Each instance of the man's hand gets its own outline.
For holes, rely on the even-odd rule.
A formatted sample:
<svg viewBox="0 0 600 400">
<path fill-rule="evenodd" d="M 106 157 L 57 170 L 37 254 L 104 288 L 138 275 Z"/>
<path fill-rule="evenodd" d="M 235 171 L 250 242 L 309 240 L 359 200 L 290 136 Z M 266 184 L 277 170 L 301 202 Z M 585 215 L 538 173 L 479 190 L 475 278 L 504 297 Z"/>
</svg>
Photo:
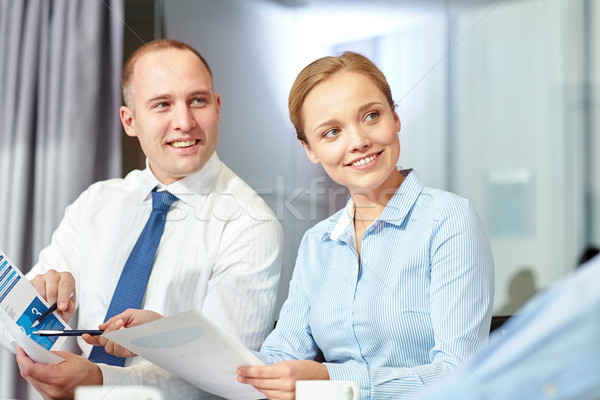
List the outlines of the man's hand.
<svg viewBox="0 0 600 400">
<path fill-rule="evenodd" d="M 75 312 L 76 299 L 75 286 L 75 280 L 71 273 L 67 272 L 58 272 L 54 270 L 50 270 L 44 274 L 37 275 L 31 282 L 40 295 L 50 304 L 57 302 L 57 313 L 67 322 L 71 319 Z"/>
<path fill-rule="evenodd" d="M 82 385 L 102 385 L 103 381 L 102 373 L 98 366 L 85 358 L 65 351 L 53 352 L 66 360 L 56 365 L 48 365 L 36 363 L 27 356 L 23 349 L 19 347 L 16 354 L 16 358 L 22 377 L 26 379 L 42 396 L 45 400 L 52 399 L 73 399 L 75 388 Z"/>
<path fill-rule="evenodd" d="M 161 314 L 148 310 L 127 309 L 123 312 L 114 316 L 99 326 L 99 329 L 109 332 L 120 329 L 127 328 L 139 325 L 159 319 L 163 317 Z M 93 336 L 85 334 L 81 337 L 88 343 L 97 346 L 104 346 L 107 353 L 115 355 L 119 357 L 126 357 L 135 356 L 136 354 L 113 342 L 101 336 Z"/>
<path fill-rule="evenodd" d="M 267 366 L 246 366 L 238 368 L 237 372 L 238 376 L 238 381 L 252 385 L 270 399 L 295 399 L 295 391 L 296 381 L 301 380 L 328 380 L 330 379 L 327 367 L 323 364 L 314 361 L 306 360 L 296 360 L 292 361 L 285 361 Z"/>
</svg>

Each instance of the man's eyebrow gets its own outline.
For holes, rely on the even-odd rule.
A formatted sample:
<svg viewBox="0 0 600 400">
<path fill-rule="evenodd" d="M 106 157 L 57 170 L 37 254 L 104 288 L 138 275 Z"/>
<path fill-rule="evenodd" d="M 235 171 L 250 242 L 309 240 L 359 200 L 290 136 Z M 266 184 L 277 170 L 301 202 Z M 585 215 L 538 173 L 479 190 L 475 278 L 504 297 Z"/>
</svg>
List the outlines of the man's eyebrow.
<svg viewBox="0 0 600 400">
<path fill-rule="evenodd" d="M 190 96 L 205 95 L 211 95 L 212 93 L 211 91 L 207 90 L 195 90 L 197 91 L 192 91 L 190 94 Z"/>
<path fill-rule="evenodd" d="M 166 93 L 162 94 L 159 94 L 155 95 L 147 100 L 145 104 L 150 104 L 157 101 L 164 100 L 169 100 L 173 98 L 174 96 L 170 94 Z M 189 93 L 189 97 L 200 96 L 207 96 L 212 94 L 213 93 L 209 90 L 196 90 Z"/>
<path fill-rule="evenodd" d="M 168 94 L 159 94 L 152 97 L 146 101 L 146 104 L 149 104 L 159 100 L 166 100 L 172 98 L 172 96 Z"/>
</svg>

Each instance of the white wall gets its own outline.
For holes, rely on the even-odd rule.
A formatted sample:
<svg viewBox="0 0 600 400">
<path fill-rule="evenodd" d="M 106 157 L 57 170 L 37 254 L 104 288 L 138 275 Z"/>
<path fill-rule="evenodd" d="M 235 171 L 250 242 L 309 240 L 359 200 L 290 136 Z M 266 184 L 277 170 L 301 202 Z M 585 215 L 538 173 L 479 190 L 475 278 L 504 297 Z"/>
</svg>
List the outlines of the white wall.
<svg viewBox="0 0 600 400">
<path fill-rule="evenodd" d="M 456 184 L 455 191 L 473 201 L 490 231 L 496 265 L 496 309 L 506 303 L 511 278 L 523 268 L 530 269 L 534 274 L 537 287 L 544 287 L 574 268 L 582 240 L 583 185 L 580 179 L 583 166 L 581 162 L 582 147 L 580 98 L 581 79 L 577 73 L 581 65 L 581 36 L 577 37 L 582 13 L 573 11 L 577 0 L 528 0 L 500 4 L 491 12 L 485 6 L 461 13 L 455 21 L 455 39 L 463 39 L 453 53 L 453 97 L 455 142 L 452 149 L 457 155 L 453 174 Z M 505 213 L 506 220 L 520 213 L 530 218 L 520 232 L 506 235 L 501 220 L 496 224 L 490 223 L 494 212 Z M 506 192 L 511 203 L 497 201 Z"/>
<path fill-rule="evenodd" d="M 410 26 L 403 27 L 399 30 L 382 36 L 380 40 L 380 66 L 387 78 L 390 85 L 402 126 L 400 134 L 401 145 L 400 166 L 414 169 L 427 186 L 443 189 L 449 189 L 447 168 L 449 160 L 448 153 L 448 78 L 447 19 L 443 12 L 433 11 L 427 15 L 423 15 Z"/>
</svg>

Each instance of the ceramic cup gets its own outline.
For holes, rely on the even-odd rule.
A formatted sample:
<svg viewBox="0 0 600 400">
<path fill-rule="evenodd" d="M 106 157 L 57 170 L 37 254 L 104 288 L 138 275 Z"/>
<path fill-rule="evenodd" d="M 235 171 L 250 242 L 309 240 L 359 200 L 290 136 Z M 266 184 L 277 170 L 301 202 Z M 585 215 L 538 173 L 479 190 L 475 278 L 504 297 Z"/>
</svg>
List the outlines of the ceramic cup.
<svg viewBox="0 0 600 400">
<path fill-rule="evenodd" d="M 75 400 L 163 400 L 163 397 L 159 390 L 155 388 L 146 386 L 114 386 L 110 387 L 98 386 L 78 386 L 75 391 Z"/>
<path fill-rule="evenodd" d="M 360 389 L 356 383 L 348 381 L 314 380 L 308 380 L 304 381 L 296 381 L 296 400 L 360 400 Z"/>
</svg>

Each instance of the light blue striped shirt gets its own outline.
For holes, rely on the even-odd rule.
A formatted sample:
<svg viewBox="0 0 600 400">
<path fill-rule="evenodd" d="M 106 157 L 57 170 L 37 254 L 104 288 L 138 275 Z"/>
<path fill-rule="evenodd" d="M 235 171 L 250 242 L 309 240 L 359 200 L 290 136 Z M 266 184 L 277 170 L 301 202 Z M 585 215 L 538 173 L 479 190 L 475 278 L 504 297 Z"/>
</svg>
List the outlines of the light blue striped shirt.
<svg viewBox="0 0 600 400">
<path fill-rule="evenodd" d="M 404 398 L 442 377 L 459 365 L 469 361 L 486 343 L 489 332 L 494 283 L 493 261 L 488 237 L 474 209 L 468 201 L 450 193 L 425 187 L 414 172 L 402 171 L 407 176 L 379 217 L 365 232 L 362 239 L 360 262 L 358 256 L 353 222 L 354 206 L 351 200 L 345 208 L 307 231 L 301 243 L 288 297 L 282 308 L 277 326 L 265 341 L 258 356 L 267 364 L 290 359 L 313 359 L 320 348 L 323 352 L 331 380 L 353 380 L 360 385 L 363 399 Z"/>
<path fill-rule="evenodd" d="M 421 394 L 420 400 L 594 400 L 600 399 L 600 292 L 598 288 L 600 281 L 600 256 L 597 256 L 577 271 L 538 294 L 502 326 L 502 331 L 495 331 L 488 345 L 472 362 L 468 367 L 462 367 L 441 383 Z"/>
</svg>

